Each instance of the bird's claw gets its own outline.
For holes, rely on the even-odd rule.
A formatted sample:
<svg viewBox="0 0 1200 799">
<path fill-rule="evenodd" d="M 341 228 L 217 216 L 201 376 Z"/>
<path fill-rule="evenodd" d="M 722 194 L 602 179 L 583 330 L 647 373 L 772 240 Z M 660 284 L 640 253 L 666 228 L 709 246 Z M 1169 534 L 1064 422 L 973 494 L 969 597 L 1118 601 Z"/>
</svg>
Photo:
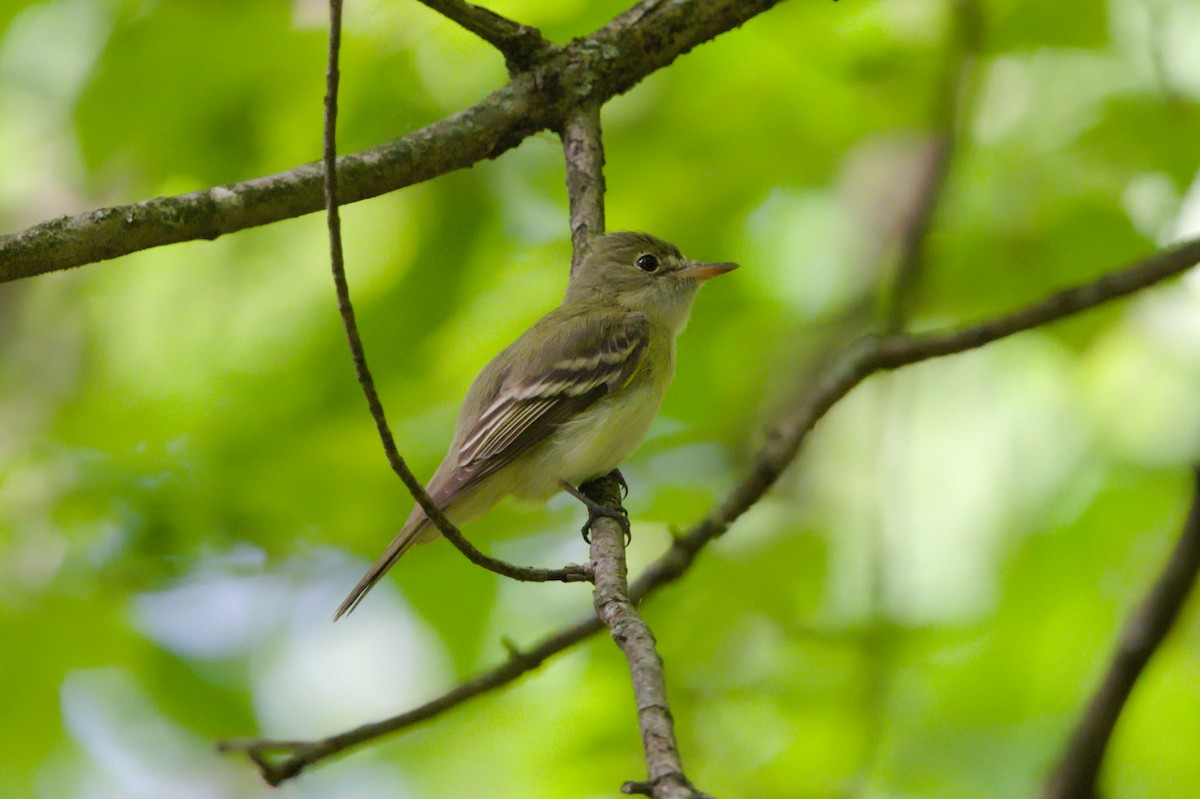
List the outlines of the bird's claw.
<svg viewBox="0 0 1200 799">
<path fill-rule="evenodd" d="M 594 503 L 589 501 L 588 507 L 589 515 L 581 529 L 582 535 L 586 543 L 591 544 L 591 527 L 598 518 L 610 518 L 616 521 L 623 531 L 626 545 L 632 541 L 631 526 L 626 509 L 620 506 L 611 506 Z"/>
<path fill-rule="evenodd" d="M 591 543 L 591 529 L 596 520 L 604 517 L 613 519 L 619 524 L 624 534 L 626 546 L 632 539 L 631 527 L 627 510 L 619 504 L 612 506 L 595 502 L 582 491 L 564 480 L 560 481 L 563 488 L 585 506 L 588 510 L 588 518 L 581 530 L 585 542 Z M 620 485 L 627 487 L 623 478 L 618 471 L 613 470 Z"/>
<path fill-rule="evenodd" d="M 617 482 L 621 489 L 622 500 L 628 497 L 629 491 L 628 483 L 619 469 L 613 469 L 609 476 L 613 477 Z"/>
</svg>

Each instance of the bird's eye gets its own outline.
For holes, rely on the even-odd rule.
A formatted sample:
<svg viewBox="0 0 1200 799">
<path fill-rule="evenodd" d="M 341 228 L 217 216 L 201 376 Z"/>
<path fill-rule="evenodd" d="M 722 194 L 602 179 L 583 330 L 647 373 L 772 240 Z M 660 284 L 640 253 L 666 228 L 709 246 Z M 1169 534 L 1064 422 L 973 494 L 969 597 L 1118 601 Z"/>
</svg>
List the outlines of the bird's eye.
<svg viewBox="0 0 1200 799">
<path fill-rule="evenodd" d="M 660 265 L 659 259 L 655 256 L 651 254 L 646 254 L 641 256 L 637 259 L 636 264 L 640 269 L 648 273 L 652 273 L 658 270 Z"/>
</svg>

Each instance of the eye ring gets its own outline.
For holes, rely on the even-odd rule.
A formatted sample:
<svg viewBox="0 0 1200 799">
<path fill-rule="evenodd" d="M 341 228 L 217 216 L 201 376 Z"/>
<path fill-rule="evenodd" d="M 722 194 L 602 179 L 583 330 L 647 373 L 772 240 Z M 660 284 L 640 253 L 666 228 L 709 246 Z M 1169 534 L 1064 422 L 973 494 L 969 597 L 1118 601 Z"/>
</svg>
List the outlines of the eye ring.
<svg viewBox="0 0 1200 799">
<path fill-rule="evenodd" d="M 635 262 L 637 267 L 643 271 L 649 273 L 655 272 L 659 269 L 660 265 L 659 259 L 655 256 L 651 254 L 642 254 Z"/>
</svg>

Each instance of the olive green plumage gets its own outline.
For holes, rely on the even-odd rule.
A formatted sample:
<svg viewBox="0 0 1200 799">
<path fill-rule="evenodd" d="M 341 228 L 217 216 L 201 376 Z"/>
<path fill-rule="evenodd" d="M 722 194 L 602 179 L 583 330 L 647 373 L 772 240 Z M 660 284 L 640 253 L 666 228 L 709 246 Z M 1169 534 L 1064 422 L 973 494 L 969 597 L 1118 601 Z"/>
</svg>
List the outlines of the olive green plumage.
<svg viewBox="0 0 1200 799">
<path fill-rule="evenodd" d="M 695 295 L 703 281 L 736 267 L 730 263 L 703 264 L 686 259 L 675 246 L 647 234 L 623 232 L 600 236 L 571 277 L 563 304 L 543 317 L 485 366 L 468 390 L 449 451 L 426 488 L 429 495 L 456 525 L 476 518 L 507 494 L 543 501 L 561 489 L 561 480 L 576 485 L 612 471 L 640 443 L 659 407 L 674 371 L 674 339 L 686 324 Z M 402 529 L 338 609 L 335 619 L 350 611 L 412 545 L 436 537 L 437 532 L 418 505 Z"/>
</svg>

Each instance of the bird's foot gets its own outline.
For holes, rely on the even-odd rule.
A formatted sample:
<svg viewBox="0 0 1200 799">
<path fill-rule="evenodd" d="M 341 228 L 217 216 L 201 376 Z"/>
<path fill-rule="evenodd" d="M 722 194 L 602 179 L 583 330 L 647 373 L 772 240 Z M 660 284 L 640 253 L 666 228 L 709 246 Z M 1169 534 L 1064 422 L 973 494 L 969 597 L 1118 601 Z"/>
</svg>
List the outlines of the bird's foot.
<svg viewBox="0 0 1200 799">
<path fill-rule="evenodd" d="M 615 520 L 621 528 L 624 535 L 625 545 L 628 546 L 632 539 L 631 526 L 627 510 L 621 506 L 609 506 L 591 502 L 588 506 L 589 515 L 588 519 L 581 528 L 582 535 L 586 543 L 591 544 L 591 527 L 598 518 L 605 517 Z"/>
<path fill-rule="evenodd" d="M 586 543 L 591 543 L 591 528 L 596 520 L 603 517 L 615 520 L 620 526 L 624 534 L 626 546 L 632 539 L 630 523 L 627 510 L 620 505 L 607 505 L 596 502 L 589 497 L 582 491 L 564 480 L 560 482 L 564 489 L 584 505 L 588 509 L 589 517 L 580 530 Z M 618 470 L 613 471 L 620 484 L 627 494 L 627 485 Z"/>
</svg>

